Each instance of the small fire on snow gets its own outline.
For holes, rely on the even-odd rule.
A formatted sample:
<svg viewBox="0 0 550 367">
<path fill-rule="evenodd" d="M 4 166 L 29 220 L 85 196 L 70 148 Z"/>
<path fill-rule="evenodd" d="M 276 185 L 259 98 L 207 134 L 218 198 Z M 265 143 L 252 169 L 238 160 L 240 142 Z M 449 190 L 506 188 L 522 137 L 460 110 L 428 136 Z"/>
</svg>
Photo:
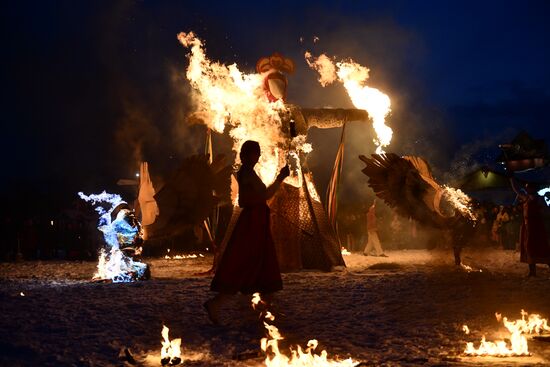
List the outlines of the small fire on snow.
<svg viewBox="0 0 550 367">
<path fill-rule="evenodd" d="M 548 324 L 546 319 L 542 319 L 538 314 L 529 314 L 521 309 L 522 318 L 515 321 L 509 321 L 499 313 L 495 313 L 498 322 L 502 321 L 504 325 L 511 334 L 508 338 L 510 341 L 510 348 L 505 340 L 501 340 L 494 342 L 487 341 L 483 334 L 479 348 L 475 348 L 473 342 L 468 342 L 464 354 L 471 356 L 494 356 L 499 357 L 522 356 L 529 356 L 528 345 L 525 334 L 540 334 L 545 331 L 550 331 Z M 464 324 L 463 331 L 467 334 L 471 333 L 468 326 Z"/>
<path fill-rule="evenodd" d="M 170 340 L 169 337 L 169 328 L 164 325 L 161 334 L 163 338 L 162 342 L 161 357 L 161 363 L 164 367 L 165 365 L 174 366 L 179 364 L 182 362 L 181 353 L 181 338 Z"/>
<path fill-rule="evenodd" d="M 329 360 L 326 350 L 321 351 L 320 354 L 313 354 L 319 342 L 314 339 L 308 341 L 305 351 L 298 345 L 296 349 L 290 348 L 290 356 L 281 353 L 279 349 L 278 341 L 284 339 L 275 325 L 268 323 L 274 321 L 275 317 L 265 307 L 268 305 L 262 301 L 259 293 L 254 293 L 252 299 L 252 305 L 255 310 L 262 306 L 264 308 L 261 314 L 263 318 L 263 322 L 269 337 L 261 339 L 261 349 L 266 353 L 265 366 L 270 367 L 349 367 L 356 366 L 358 362 L 349 358 L 342 361 Z"/>
<path fill-rule="evenodd" d="M 174 255 L 171 256 L 167 254 L 163 257 L 166 259 L 173 259 L 177 260 L 182 259 L 192 259 L 202 257 L 200 258 L 204 257 L 204 255 L 200 253 L 198 254 L 192 254 Z M 170 249 L 167 249 L 167 253 L 170 253 Z"/>
</svg>

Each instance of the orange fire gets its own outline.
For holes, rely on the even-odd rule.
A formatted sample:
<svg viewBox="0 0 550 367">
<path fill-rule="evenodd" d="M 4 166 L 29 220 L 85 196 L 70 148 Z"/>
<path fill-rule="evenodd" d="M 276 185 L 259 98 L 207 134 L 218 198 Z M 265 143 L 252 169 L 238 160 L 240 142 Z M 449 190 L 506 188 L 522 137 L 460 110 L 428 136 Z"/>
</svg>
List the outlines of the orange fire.
<svg viewBox="0 0 550 367">
<path fill-rule="evenodd" d="M 267 355 L 264 361 L 267 367 L 351 367 L 357 365 L 358 362 L 350 358 L 341 361 L 337 361 L 328 359 L 328 353 L 324 350 L 319 354 L 313 354 L 319 342 L 314 339 L 308 341 L 305 351 L 298 345 L 296 349 L 290 348 L 290 356 L 283 354 L 279 349 L 278 341 L 284 339 L 276 326 L 267 322 L 272 322 L 276 319 L 268 310 L 262 313 L 264 320 L 264 326 L 268 332 L 269 338 L 261 338 L 261 348 Z M 252 298 L 252 305 L 255 310 L 262 303 L 265 305 L 261 299 L 259 293 L 255 293 Z"/>
<path fill-rule="evenodd" d="M 169 252 L 170 254 L 170 249 L 167 249 L 167 254 L 163 257 L 168 260 L 172 259 L 176 260 L 187 259 L 193 259 L 201 257 L 204 257 L 204 255 L 200 253 L 196 254 L 189 254 L 177 255 L 179 254 L 173 255 L 168 255 Z"/>
<path fill-rule="evenodd" d="M 169 338 L 169 328 L 164 325 L 161 334 L 163 338 L 162 342 L 161 357 L 161 362 L 163 366 L 167 364 L 172 365 L 176 365 L 182 362 L 181 353 L 181 339 L 179 338 L 171 340 Z"/>
<path fill-rule="evenodd" d="M 325 54 L 321 54 L 318 58 L 314 58 L 310 52 L 306 52 L 305 57 L 306 61 L 310 67 L 318 72 L 320 76 L 319 81 L 323 87 L 336 81 L 341 82 L 345 88 L 355 107 L 367 111 L 372 120 L 377 137 L 374 142 L 377 147 L 376 152 L 378 155 L 384 153 L 384 148 L 390 144 L 393 134 L 393 130 L 385 124 L 385 119 L 391 110 L 391 103 L 389 97 L 378 89 L 367 86 L 366 83 L 369 77 L 369 69 L 357 63 L 352 60 L 336 62 Z"/>
<path fill-rule="evenodd" d="M 193 116 L 202 121 L 210 128 L 218 132 L 223 132 L 227 127 L 234 142 L 233 150 L 237 152 L 244 141 L 249 140 L 254 140 L 259 142 L 262 152 L 257 168 L 258 175 L 266 184 L 274 181 L 279 168 L 285 164 L 286 153 L 279 147 L 285 144 L 285 137 L 281 130 L 282 122 L 280 115 L 287 110 L 282 100 L 275 102 L 269 102 L 264 93 L 262 83 L 263 78 L 261 74 L 253 73 L 243 73 L 236 64 L 226 65 L 208 60 L 202 42 L 193 32 L 187 33 L 178 33 L 178 39 L 182 45 L 190 49 L 189 64 L 186 75 L 193 88 L 193 96 L 197 111 Z"/>
<path fill-rule="evenodd" d="M 510 348 L 506 341 L 502 340 L 494 342 L 487 341 L 483 334 L 479 347 L 475 348 L 473 342 L 468 342 L 464 354 L 472 356 L 495 356 L 499 357 L 518 356 L 529 356 L 527 339 L 524 334 L 541 333 L 545 331 L 550 331 L 548 324 L 546 319 L 542 319 L 538 314 L 529 314 L 521 309 L 522 318 L 515 321 L 508 321 L 507 317 L 502 317 L 500 313 L 495 313 L 496 318 L 500 323 L 501 319 L 506 328 L 511 334 L 509 338 L 510 342 Z M 469 335 L 469 328 L 464 324 L 463 329 Z"/>
</svg>

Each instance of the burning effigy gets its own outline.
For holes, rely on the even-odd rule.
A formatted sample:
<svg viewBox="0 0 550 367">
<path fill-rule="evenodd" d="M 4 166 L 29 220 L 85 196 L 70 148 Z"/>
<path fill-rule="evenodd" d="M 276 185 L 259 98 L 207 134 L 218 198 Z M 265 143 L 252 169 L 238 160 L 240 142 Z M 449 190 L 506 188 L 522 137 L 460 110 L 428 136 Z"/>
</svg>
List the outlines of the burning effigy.
<svg viewBox="0 0 550 367">
<path fill-rule="evenodd" d="M 368 77 L 368 69 L 351 62 L 338 64 L 337 77 L 349 92 L 356 109 L 304 108 L 286 102 L 287 75 L 294 71 L 293 61 L 277 53 L 260 59 L 256 66 L 256 73 L 243 73 L 235 63 L 228 66 L 208 59 L 203 42 L 192 32 L 177 35 L 180 43 L 189 50 L 189 66 L 186 71 L 186 76 L 192 87 L 195 110 L 190 117 L 191 121 L 204 124 L 209 130 L 221 133 L 227 129 L 233 141 L 233 150 L 237 151 L 245 140 L 259 141 L 262 153 L 258 166 L 258 175 L 267 184 L 273 181 L 279 169 L 288 164 L 292 171 L 270 203 L 272 230 L 279 264 L 282 271 L 296 271 L 303 268 L 329 270 L 337 266 L 345 266 L 336 233 L 328 218 L 333 204 L 327 204 L 328 214 L 325 210 L 315 187 L 312 174 L 307 168 L 306 157 L 313 147 L 305 141 L 307 132 L 310 127 L 326 128 L 343 127 L 347 121 L 365 121 L 373 119 L 376 132 L 383 131 L 376 140 L 378 147 L 386 146 L 391 139 L 391 129 L 382 123 L 389 109 L 389 98 L 381 92 L 373 93 L 363 84 Z M 223 250 L 232 228 L 231 222 L 225 237 L 220 246 Z M 236 222 L 239 212 L 235 207 L 232 223 Z M 236 202 L 236 186 L 232 191 L 234 204 Z M 374 112 L 380 106 L 383 113 Z M 307 57 L 308 62 L 315 63 L 311 57 Z"/>
<path fill-rule="evenodd" d="M 528 341 L 525 335 L 540 334 L 550 331 L 548 324 L 546 319 L 542 318 L 537 314 L 529 314 L 521 309 L 521 314 L 522 318 L 514 321 L 510 321 L 499 313 L 495 313 L 496 320 L 502 322 L 510 334 L 506 339 L 509 340 L 509 344 L 506 340 L 500 340 L 493 342 L 486 340 L 485 335 L 482 336 L 479 347 L 475 347 L 473 342 L 468 342 L 464 354 L 468 356 L 494 356 L 498 357 L 521 356 L 531 356 L 528 347 Z M 467 334 L 471 333 L 467 325 L 463 325 L 463 331 Z"/>
<path fill-rule="evenodd" d="M 266 308 L 266 304 L 262 300 L 259 293 L 255 293 L 252 298 L 252 305 L 255 310 L 260 310 L 263 324 L 267 332 L 267 337 L 261 338 L 261 349 L 266 355 L 264 362 L 267 367 L 290 367 L 295 366 L 308 367 L 350 367 L 358 365 L 358 361 L 355 361 L 351 358 L 340 360 L 329 359 L 327 351 L 323 350 L 319 353 L 315 353 L 318 345 L 318 341 L 314 339 L 308 341 L 307 346 L 304 350 L 299 345 L 295 348 L 290 347 L 290 355 L 281 352 L 279 348 L 279 341 L 284 339 L 278 329 L 273 323 L 275 319 L 274 315 Z"/>
<path fill-rule="evenodd" d="M 105 243 L 105 247 L 101 249 L 96 272 L 92 279 L 101 280 L 109 280 L 115 283 L 149 279 L 150 271 L 147 264 L 134 260 L 133 257 L 141 254 L 142 250 L 141 244 L 143 235 L 141 225 L 135 216 L 134 212 L 118 194 L 104 193 L 86 195 L 81 192 L 77 193 L 80 198 L 92 204 L 99 215 L 98 230 L 102 232 Z"/>
</svg>

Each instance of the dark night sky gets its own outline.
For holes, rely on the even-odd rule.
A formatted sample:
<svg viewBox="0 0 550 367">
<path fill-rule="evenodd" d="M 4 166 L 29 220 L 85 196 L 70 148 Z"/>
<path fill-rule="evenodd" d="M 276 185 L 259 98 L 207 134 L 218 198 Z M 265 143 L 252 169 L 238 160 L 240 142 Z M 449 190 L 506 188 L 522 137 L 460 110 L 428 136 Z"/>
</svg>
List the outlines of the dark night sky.
<svg viewBox="0 0 550 367">
<path fill-rule="evenodd" d="M 190 110 L 185 81 L 174 78 L 186 68 L 186 50 L 176 41 L 177 32 L 194 30 L 205 43 L 209 57 L 227 64 L 236 62 L 246 71 L 252 71 L 257 58 L 278 51 L 296 60 L 297 72 L 290 78 L 289 101 L 309 107 L 331 106 L 352 107 L 343 90 L 339 85 L 322 89 L 303 61 L 304 50 L 351 58 L 371 69 L 371 85 L 379 88 L 392 97 L 393 112 L 388 123 L 396 132 L 390 150 L 403 154 L 422 154 L 442 171 L 449 170 L 452 161 L 463 159 L 459 155 L 478 154 L 478 148 L 494 147 L 523 128 L 538 138 L 549 138 L 546 109 L 550 104 L 550 52 L 547 44 L 550 33 L 550 1 L 333 1 L 299 2 L 115 1 L 21 1 L 2 4 L 2 55 L 3 196 L 15 197 L 31 189 L 61 200 L 79 190 L 97 191 L 111 187 L 118 178 L 131 176 L 135 169 L 134 158 L 138 153 L 160 171 L 171 166 L 170 162 L 201 149 L 203 129 L 185 126 L 184 116 Z M 330 142 L 312 158 L 313 163 L 334 158 L 339 131 L 311 133 L 312 142 Z M 356 159 L 357 154 L 368 154 L 373 145 L 361 126 L 352 126 L 348 159 Z M 228 146 L 222 137 L 215 137 L 221 148 Z M 312 36 L 318 36 L 321 40 L 313 45 Z"/>
</svg>

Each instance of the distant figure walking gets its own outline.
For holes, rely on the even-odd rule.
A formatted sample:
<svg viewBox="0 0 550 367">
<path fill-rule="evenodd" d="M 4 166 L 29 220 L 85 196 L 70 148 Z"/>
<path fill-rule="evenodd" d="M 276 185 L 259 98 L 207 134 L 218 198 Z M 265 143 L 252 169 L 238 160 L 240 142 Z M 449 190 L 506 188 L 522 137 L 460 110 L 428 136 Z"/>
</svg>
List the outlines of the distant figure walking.
<svg viewBox="0 0 550 367">
<path fill-rule="evenodd" d="M 523 208 L 523 221 L 520 230 L 520 261 L 529 265 L 529 270 L 528 277 L 536 276 L 536 264 L 550 264 L 550 246 L 548 242 L 542 214 L 541 198 L 537 196 L 536 188 L 533 184 L 527 183 L 524 188 L 518 188 L 517 184 L 513 178 L 510 178 L 512 187 L 518 196 Z"/>
<path fill-rule="evenodd" d="M 261 293 L 263 299 L 269 299 L 269 294 L 282 289 L 282 281 L 270 227 L 270 211 L 266 201 L 272 197 L 283 181 L 289 174 L 288 165 L 281 169 L 274 183 L 267 188 L 255 172 L 254 167 L 258 161 L 261 153 L 259 144 L 254 141 L 247 141 L 241 146 L 240 157 L 242 165 L 237 174 L 237 179 L 239 186 L 239 206 L 243 208 L 238 219 L 219 264 L 211 284 L 211 290 L 217 293 L 215 297 L 205 302 L 204 306 L 212 323 L 219 324 L 219 311 L 226 298 L 232 294 L 239 292 L 244 294 Z"/>
<path fill-rule="evenodd" d="M 374 256 L 386 257 L 388 255 L 385 255 L 380 242 L 377 230 L 377 222 L 375 206 L 376 202 L 375 200 L 367 212 L 367 236 L 368 234 L 367 244 L 363 252 L 365 256 L 369 256 L 374 249 Z"/>
</svg>

